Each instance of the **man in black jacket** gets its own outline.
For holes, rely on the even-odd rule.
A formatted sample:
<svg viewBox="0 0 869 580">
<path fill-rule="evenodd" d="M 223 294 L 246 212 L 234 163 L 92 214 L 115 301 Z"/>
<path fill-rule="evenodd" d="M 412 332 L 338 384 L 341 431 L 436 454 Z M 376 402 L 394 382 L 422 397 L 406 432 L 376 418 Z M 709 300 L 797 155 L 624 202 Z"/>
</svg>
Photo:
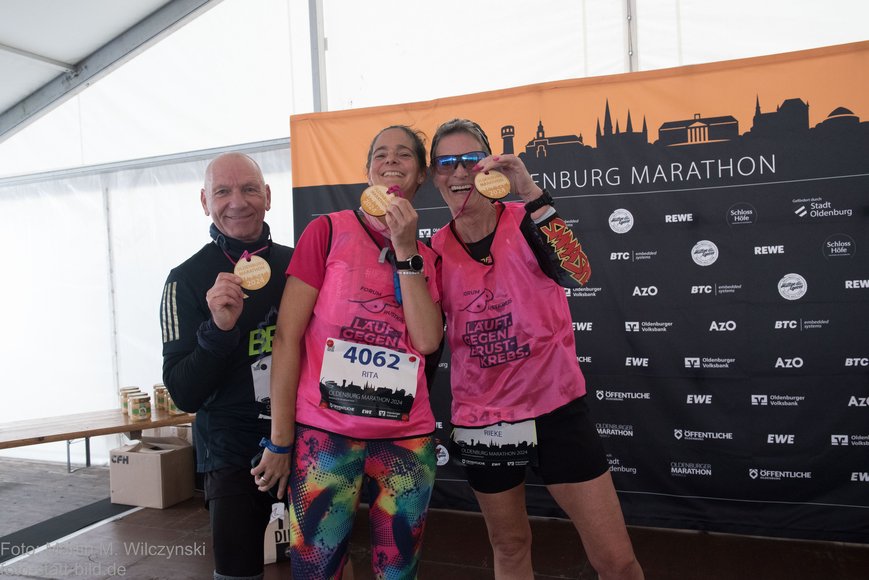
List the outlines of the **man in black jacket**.
<svg viewBox="0 0 869 580">
<path fill-rule="evenodd" d="M 215 564 L 214 579 L 263 578 L 263 535 L 269 519 L 272 497 L 259 491 L 250 473 L 251 458 L 269 441 L 270 429 L 269 378 L 271 367 L 271 343 L 292 248 L 272 243 L 268 224 L 264 222 L 265 213 L 270 207 L 271 193 L 256 162 L 245 154 L 229 153 L 216 158 L 207 166 L 201 201 L 205 214 L 212 218 L 211 242 L 170 272 L 164 288 L 160 312 L 163 336 L 163 380 L 178 408 L 196 414 L 194 433 L 198 471 L 204 474 L 205 497 L 210 514 Z"/>
</svg>

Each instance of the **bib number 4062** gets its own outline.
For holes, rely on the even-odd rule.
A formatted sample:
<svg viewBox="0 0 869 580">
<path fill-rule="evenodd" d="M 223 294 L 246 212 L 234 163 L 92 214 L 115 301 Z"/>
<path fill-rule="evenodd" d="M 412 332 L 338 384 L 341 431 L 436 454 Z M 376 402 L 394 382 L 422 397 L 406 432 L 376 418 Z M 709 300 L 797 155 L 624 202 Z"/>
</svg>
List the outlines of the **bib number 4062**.
<svg viewBox="0 0 869 580">
<path fill-rule="evenodd" d="M 373 365 L 378 368 L 385 367 L 390 369 L 399 370 L 398 364 L 401 359 L 395 354 L 377 350 L 373 350 L 366 347 L 360 347 L 352 346 L 346 350 L 343 357 L 354 364 L 360 364 L 364 366 Z"/>
</svg>

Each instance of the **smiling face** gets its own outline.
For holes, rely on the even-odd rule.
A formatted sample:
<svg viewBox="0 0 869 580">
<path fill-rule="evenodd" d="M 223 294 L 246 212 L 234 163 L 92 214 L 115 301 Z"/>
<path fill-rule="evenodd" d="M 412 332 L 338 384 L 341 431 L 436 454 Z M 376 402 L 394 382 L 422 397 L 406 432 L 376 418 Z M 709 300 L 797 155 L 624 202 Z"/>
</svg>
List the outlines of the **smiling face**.
<svg viewBox="0 0 869 580">
<path fill-rule="evenodd" d="M 411 199 L 425 179 L 425 168 L 421 166 L 418 154 L 415 150 L 416 144 L 411 136 L 405 130 L 398 128 L 390 128 L 381 132 L 372 144 L 368 170 L 368 179 L 369 185 L 398 186 L 405 197 Z M 422 160 L 425 156 L 423 151 Z"/>
<path fill-rule="evenodd" d="M 467 208 L 483 200 L 482 196 L 472 194 L 475 173 L 469 168 L 465 168 L 462 163 L 458 163 L 452 171 L 441 173 L 435 170 L 433 172 L 433 182 L 441 194 L 454 216 L 464 206 L 467 199 Z M 460 155 L 465 153 L 484 150 L 484 146 L 478 139 L 469 133 L 462 131 L 458 131 L 444 136 L 438 140 L 433 157 L 448 155 Z"/>
<path fill-rule="evenodd" d="M 261 171 L 253 160 L 242 154 L 231 153 L 220 156 L 211 162 L 206 172 L 205 184 L 201 191 L 201 203 L 206 215 L 210 216 L 216 226 L 224 235 L 247 243 L 256 241 L 261 236 L 265 212 L 270 208 L 270 188 L 265 183 Z"/>
</svg>

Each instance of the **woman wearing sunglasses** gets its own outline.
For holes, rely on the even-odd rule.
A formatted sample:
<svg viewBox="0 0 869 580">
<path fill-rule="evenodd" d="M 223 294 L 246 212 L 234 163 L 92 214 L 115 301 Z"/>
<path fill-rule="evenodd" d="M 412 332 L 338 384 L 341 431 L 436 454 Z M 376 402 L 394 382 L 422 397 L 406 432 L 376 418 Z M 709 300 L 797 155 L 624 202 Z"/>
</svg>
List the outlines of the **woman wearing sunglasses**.
<svg viewBox="0 0 869 580">
<path fill-rule="evenodd" d="M 521 159 L 513 155 L 493 156 L 487 136 L 476 122 L 455 118 L 437 128 L 431 147 L 433 180 L 450 209 L 454 219 L 432 237 L 432 246 L 442 258 L 439 283 L 451 354 L 453 447 L 463 464 L 483 514 L 494 553 L 495 576 L 499 579 L 532 579 L 531 534 L 525 506 L 525 468 L 532 467 L 579 532 L 586 554 L 601 579 L 641 579 L 644 574 L 634 555 L 599 437 L 587 413 L 585 380 L 577 362 L 571 318 L 563 287 L 584 285 L 591 273 L 587 258 L 567 224 L 556 214 L 551 197 L 534 183 Z M 477 192 L 477 174 L 494 177 L 494 170 L 504 175 L 523 203 L 494 202 Z"/>
<path fill-rule="evenodd" d="M 376 578 L 415 579 L 425 520 L 435 474 L 434 418 L 430 406 L 426 374 L 438 361 L 426 362 L 426 356 L 438 350 L 444 333 L 435 279 L 436 254 L 417 240 L 417 214 L 410 203 L 426 176 L 426 153 L 422 134 L 406 126 L 391 126 L 379 132 L 370 145 L 367 162 L 369 185 L 383 186 L 379 197 L 384 215 L 375 218 L 361 210 L 346 210 L 315 218 L 304 231 L 293 253 L 273 344 L 273 369 L 271 377 L 272 430 L 262 462 L 252 470 L 257 482 L 280 478 L 282 489 L 289 479 L 292 577 L 297 578 L 340 578 L 348 557 L 347 550 L 363 482 L 366 486 L 370 508 L 372 567 Z"/>
</svg>

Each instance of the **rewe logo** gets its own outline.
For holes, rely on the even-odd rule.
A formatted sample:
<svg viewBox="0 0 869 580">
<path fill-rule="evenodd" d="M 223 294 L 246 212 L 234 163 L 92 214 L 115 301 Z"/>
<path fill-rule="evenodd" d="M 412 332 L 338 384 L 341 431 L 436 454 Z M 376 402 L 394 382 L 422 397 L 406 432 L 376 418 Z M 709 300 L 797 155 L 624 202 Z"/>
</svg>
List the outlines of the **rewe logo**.
<svg viewBox="0 0 869 580">
<path fill-rule="evenodd" d="M 793 320 L 784 320 L 782 321 L 776 320 L 774 326 L 775 329 L 797 329 L 797 321 Z"/>
<path fill-rule="evenodd" d="M 776 359 L 775 368 L 802 368 L 804 363 L 802 358 L 798 357 L 792 358 L 782 358 L 780 357 Z"/>
<path fill-rule="evenodd" d="M 693 394 L 688 394 L 686 402 L 688 404 L 707 404 L 707 405 L 712 403 L 712 395 L 707 394 L 703 395 Z"/>
<path fill-rule="evenodd" d="M 845 446 L 849 445 L 848 435 L 842 434 L 831 434 L 831 445 L 836 446 Z"/>
<path fill-rule="evenodd" d="M 700 285 L 698 286 L 691 286 L 691 294 L 712 294 L 712 285 Z"/>
<path fill-rule="evenodd" d="M 794 444 L 795 440 L 795 435 L 791 434 L 768 434 L 767 439 L 767 443 L 772 444 Z"/>
<path fill-rule="evenodd" d="M 778 245 L 776 246 L 754 246 L 754 255 L 785 254 L 784 245 Z"/>
<path fill-rule="evenodd" d="M 869 358 L 845 358 L 845 367 L 865 367 L 869 366 Z"/>
<path fill-rule="evenodd" d="M 612 252 L 610 259 L 611 261 L 622 260 L 630 260 L 630 252 Z"/>
<path fill-rule="evenodd" d="M 845 280 L 845 289 L 864 289 L 869 288 L 869 279 L 865 279 L 861 280 Z"/>
<path fill-rule="evenodd" d="M 625 366 L 630 367 L 649 367 L 649 358 L 626 357 L 626 361 Z"/>
<path fill-rule="evenodd" d="M 593 331 L 593 322 L 573 322 L 573 330 L 578 332 L 581 331 Z"/>
<path fill-rule="evenodd" d="M 655 296 L 658 294 L 658 290 L 656 286 L 642 287 L 636 286 L 633 291 L 632 296 Z"/>
<path fill-rule="evenodd" d="M 733 321 L 720 322 L 712 321 L 709 331 L 735 331 L 736 327 L 736 323 Z"/>
<path fill-rule="evenodd" d="M 688 213 L 686 214 L 671 214 L 665 215 L 665 223 L 676 223 L 693 222 L 693 214 Z"/>
</svg>

